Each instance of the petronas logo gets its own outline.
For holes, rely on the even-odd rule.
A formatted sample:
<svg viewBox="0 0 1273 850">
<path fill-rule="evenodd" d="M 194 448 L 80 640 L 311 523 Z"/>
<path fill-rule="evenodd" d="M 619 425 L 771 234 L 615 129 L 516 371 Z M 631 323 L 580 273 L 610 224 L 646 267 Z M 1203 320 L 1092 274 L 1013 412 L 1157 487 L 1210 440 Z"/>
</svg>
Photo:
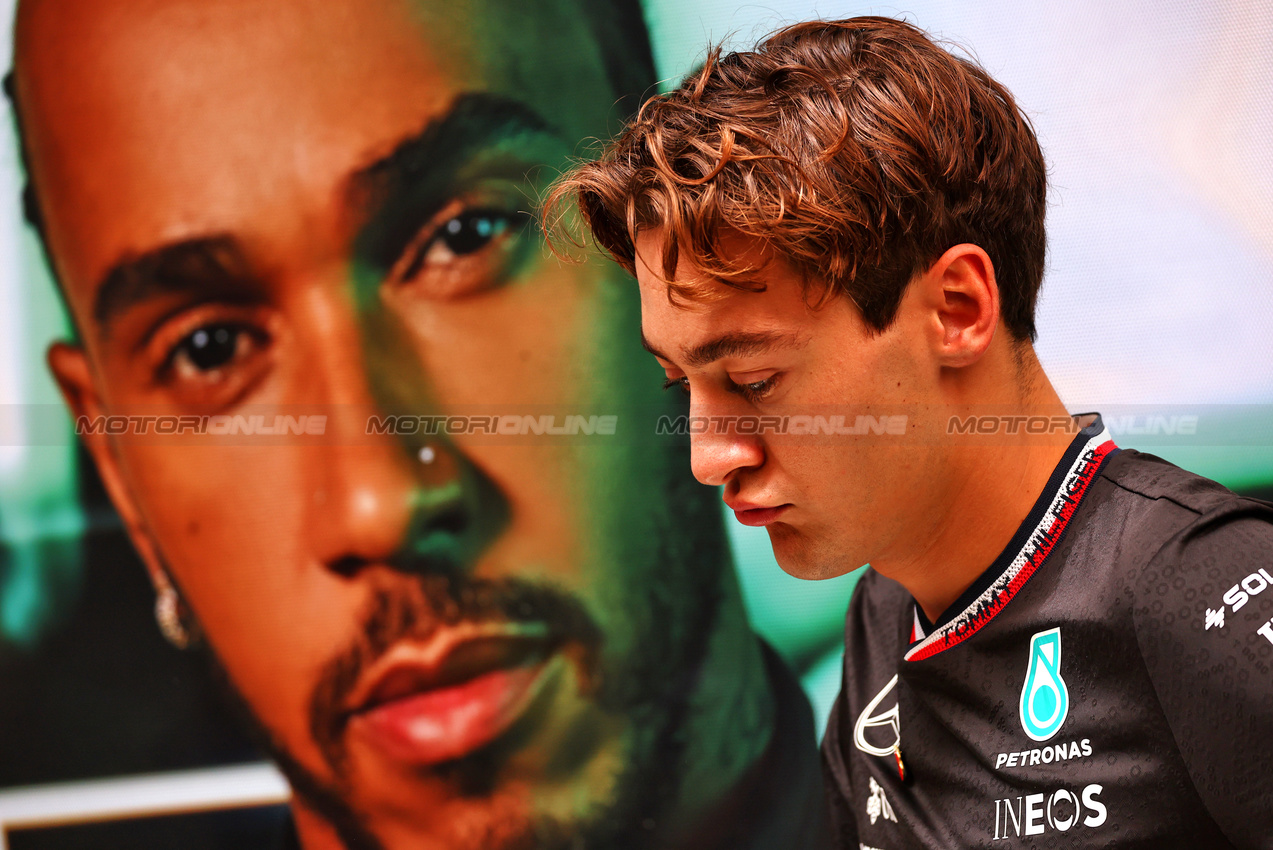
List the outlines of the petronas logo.
<svg viewBox="0 0 1273 850">
<path fill-rule="evenodd" d="M 1068 690 L 1060 672 L 1061 656 L 1061 640 L 1059 627 L 1033 635 L 1031 640 L 1029 667 L 1021 695 L 1019 710 L 1021 723 L 1025 732 L 1032 740 L 1040 742 L 1048 740 L 1060 730 L 1068 714 Z"/>
</svg>

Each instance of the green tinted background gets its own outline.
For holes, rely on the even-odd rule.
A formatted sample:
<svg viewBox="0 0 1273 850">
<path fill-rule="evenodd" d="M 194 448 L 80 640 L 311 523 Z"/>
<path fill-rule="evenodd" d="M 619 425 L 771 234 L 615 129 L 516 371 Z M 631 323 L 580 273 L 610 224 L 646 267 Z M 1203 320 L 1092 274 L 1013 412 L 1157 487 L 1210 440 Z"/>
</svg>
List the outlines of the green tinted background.
<svg viewBox="0 0 1273 850">
<path fill-rule="evenodd" d="M 1266 494 L 1273 483 L 1273 442 L 1269 432 L 1273 361 L 1266 353 L 1273 330 L 1273 178 L 1266 142 L 1273 133 L 1273 47 L 1265 36 L 1273 25 L 1271 9 L 1238 4 L 1072 3 L 917 3 L 903 9 L 839 3 L 776 3 L 744 6 L 711 0 L 694 4 L 649 0 L 647 11 L 660 74 L 668 88 L 700 60 L 709 40 L 743 47 L 777 26 L 813 16 L 836 17 L 862 13 L 902 14 L 940 36 L 975 48 L 976 57 L 1013 90 L 1034 122 L 1051 166 L 1050 259 L 1039 315 L 1041 357 L 1071 410 L 1101 409 L 1109 420 L 1131 415 L 1132 426 L 1114 434 L 1120 445 L 1144 448 L 1241 490 Z M 114 525 L 110 512 L 85 513 L 78 457 L 67 421 L 52 434 L 36 406 L 60 403 L 42 359 L 47 343 L 68 330 L 34 238 L 22 223 L 17 200 L 21 177 L 10 132 L 0 149 L 0 654 L 38 653 L 74 617 L 82 583 L 78 542 L 86 529 Z M 754 626 L 800 671 L 821 722 L 838 686 L 842 618 L 855 575 L 816 584 L 792 579 L 773 563 L 766 534 L 726 519 Z M 1168 409 L 1202 417 L 1195 438 L 1133 433 L 1137 417 Z M 844 487 L 870 487 L 870 482 L 845 482 Z"/>
</svg>

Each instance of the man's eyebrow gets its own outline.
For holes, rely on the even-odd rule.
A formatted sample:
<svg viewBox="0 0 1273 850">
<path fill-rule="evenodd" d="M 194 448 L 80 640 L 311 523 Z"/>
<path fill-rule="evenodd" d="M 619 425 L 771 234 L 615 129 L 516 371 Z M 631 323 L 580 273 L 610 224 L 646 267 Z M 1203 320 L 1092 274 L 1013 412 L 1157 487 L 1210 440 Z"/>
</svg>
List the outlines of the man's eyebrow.
<svg viewBox="0 0 1273 850">
<path fill-rule="evenodd" d="M 360 200 L 384 192 L 402 183 L 418 181 L 422 177 L 450 177 L 452 169 L 468 160 L 477 151 L 528 133 L 551 136 L 561 139 L 560 133 L 535 111 L 520 101 L 486 92 L 468 92 L 457 96 L 445 113 L 432 119 L 417 133 L 399 142 L 392 152 L 355 171 L 348 179 L 347 196 Z"/>
<path fill-rule="evenodd" d="M 460 94 L 443 114 L 434 117 L 419 132 L 399 142 L 393 151 L 350 174 L 345 187 L 345 204 L 359 216 L 365 216 L 354 244 L 354 254 L 378 268 L 389 269 L 428 219 L 465 187 L 474 164 L 489 158 L 478 177 L 501 177 L 519 184 L 535 166 L 563 159 L 571 151 L 563 136 L 533 109 L 516 100 L 483 91 Z"/>
<path fill-rule="evenodd" d="M 107 271 L 97 289 L 93 304 L 93 318 L 104 334 L 108 335 L 112 322 L 136 305 L 158 296 L 195 293 L 214 295 L 235 293 L 241 297 L 249 287 L 252 278 L 242 250 L 233 236 L 215 235 L 184 240 L 161 246 L 141 254 L 127 257 L 117 262 Z"/>
<path fill-rule="evenodd" d="M 661 351 L 653 346 L 649 341 L 642 328 L 640 331 L 640 341 L 643 348 L 658 359 L 671 362 L 671 359 Z"/>
<path fill-rule="evenodd" d="M 802 346 L 805 342 L 796 332 L 769 331 L 765 332 L 730 332 L 682 350 L 679 361 L 664 354 L 653 346 L 642 332 L 641 341 L 644 348 L 662 360 L 691 368 L 700 368 L 723 358 L 749 356 L 766 352 L 778 348 L 789 348 Z"/>
<path fill-rule="evenodd" d="M 557 136 L 548 123 L 532 109 L 513 99 L 479 92 L 459 95 L 446 112 L 428 123 L 420 132 L 398 143 L 391 153 L 355 171 L 347 180 L 346 195 L 363 203 L 370 197 L 386 197 L 404 185 L 416 185 L 423 179 L 446 180 L 478 151 L 527 133 Z M 106 334 L 111 323 L 133 306 L 157 295 L 235 290 L 242 294 L 251 278 L 243 250 L 231 235 L 214 235 L 175 242 L 117 261 L 103 277 L 94 299 L 93 318 Z M 413 228 L 415 223 L 405 220 L 405 226 Z"/>
</svg>

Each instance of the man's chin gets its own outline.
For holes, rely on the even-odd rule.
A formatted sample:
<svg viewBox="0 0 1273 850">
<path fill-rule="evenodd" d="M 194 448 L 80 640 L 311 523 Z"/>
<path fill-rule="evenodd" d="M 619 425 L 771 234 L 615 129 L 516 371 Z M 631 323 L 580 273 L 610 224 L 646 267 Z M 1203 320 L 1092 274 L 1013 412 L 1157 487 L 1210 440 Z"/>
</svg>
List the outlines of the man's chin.
<svg viewBox="0 0 1273 850">
<path fill-rule="evenodd" d="M 420 792 L 411 809 L 396 807 L 344 813 L 333 812 L 328 806 L 320 807 L 300 796 L 294 806 L 300 842 L 303 847 L 327 847 L 333 838 L 346 848 L 369 848 L 383 850 L 538 850 L 542 833 L 558 831 L 556 824 L 546 829 L 538 824 L 525 796 L 501 791 L 482 798 L 469 799 L 446 795 L 432 800 L 429 793 Z M 347 807 L 352 801 L 341 800 L 342 807 Z M 355 829 L 349 829 L 351 818 Z"/>
<path fill-rule="evenodd" d="M 387 769 L 382 759 L 351 744 L 345 773 L 339 788 L 314 776 L 284 752 L 274 756 L 291 781 L 298 799 L 344 847 L 388 850 L 642 850 L 663 845 L 647 825 L 663 823 L 678 791 L 683 768 L 683 740 L 675 732 L 682 720 L 674 715 L 656 719 L 654 728 L 631 729 L 629 720 L 607 713 L 604 720 L 571 724 L 562 737 L 524 739 L 508 736 L 463 758 L 422 768 L 398 763 Z"/>
<path fill-rule="evenodd" d="M 775 561 L 784 572 L 796 578 L 809 580 L 815 578 L 816 563 L 811 559 L 807 537 L 786 523 L 774 523 L 767 528 Z"/>
<path fill-rule="evenodd" d="M 671 745 L 666 728 L 648 749 L 637 744 L 629 717 L 607 710 L 578 689 L 573 665 L 563 662 L 564 671 L 547 671 L 537 699 L 503 734 L 463 756 L 432 764 L 413 758 L 419 754 L 347 724 L 339 745 L 340 764 L 327 763 L 323 772 L 335 778 L 320 778 L 276 745 L 273 754 L 291 780 L 301 804 L 336 832 L 345 847 L 397 848 L 455 850 L 572 850 L 576 848 L 617 848 L 644 846 L 624 836 L 637 823 L 663 808 L 664 800 L 651 800 L 667 777 L 679 775 L 680 749 Z"/>
<path fill-rule="evenodd" d="M 347 774 L 338 783 L 317 775 L 284 751 L 275 748 L 273 755 L 295 792 L 294 808 L 301 847 L 327 847 L 333 837 L 342 847 L 376 850 L 520 850 L 539 847 L 537 835 L 544 830 L 538 828 L 525 783 L 520 786 L 500 784 L 489 754 L 482 752 L 441 765 L 417 769 L 398 763 L 389 771 L 364 764 L 353 746 Z M 474 786 L 486 786 L 474 794 Z M 373 764 L 385 764 L 379 759 L 372 759 Z"/>
<path fill-rule="evenodd" d="M 615 816 L 626 808 L 614 798 L 622 793 L 617 776 L 599 786 L 587 770 L 553 780 L 546 776 L 513 778 L 497 766 L 501 756 L 489 748 L 459 760 L 419 770 L 415 775 L 355 770 L 341 791 L 326 785 L 294 764 L 288 774 L 297 795 L 297 809 L 304 810 L 316 833 L 335 834 L 343 847 L 379 850 L 563 850 L 637 846 L 614 842 Z M 311 845 L 304 828 L 300 830 L 302 847 Z M 325 846 L 316 839 L 312 846 Z"/>
<path fill-rule="evenodd" d="M 768 527 L 774 559 L 783 571 L 795 578 L 808 581 L 820 581 L 838 577 L 859 567 L 865 562 L 855 562 L 845 555 L 845 550 L 829 544 L 826 540 L 783 523 L 776 523 Z"/>
</svg>

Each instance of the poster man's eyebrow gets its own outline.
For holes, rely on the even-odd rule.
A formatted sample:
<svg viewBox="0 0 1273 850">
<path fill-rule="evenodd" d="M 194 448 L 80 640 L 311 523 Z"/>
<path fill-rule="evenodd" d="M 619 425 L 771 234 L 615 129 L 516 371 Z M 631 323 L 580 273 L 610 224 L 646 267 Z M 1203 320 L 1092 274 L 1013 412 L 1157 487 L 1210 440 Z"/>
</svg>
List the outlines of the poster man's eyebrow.
<svg viewBox="0 0 1273 850">
<path fill-rule="evenodd" d="M 120 260 L 106 273 L 96 291 L 93 304 L 93 318 L 104 335 L 109 334 L 111 324 L 135 305 L 159 296 L 190 293 L 211 294 L 236 292 L 242 294 L 251 284 L 251 274 L 239 244 L 232 237 L 219 235 L 185 240 L 161 246 L 145 253 Z"/>
<path fill-rule="evenodd" d="M 373 196 L 385 203 L 387 214 L 393 215 L 392 195 L 406 185 L 418 188 L 421 181 L 444 183 L 478 152 L 529 133 L 559 138 L 549 123 L 528 106 L 509 98 L 481 92 L 459 95 L 446 112 L 428 123 L 420 132 L 399 142 L 391 153 L 355 171 L 347 180 L 346 194 L 364 203 Z M 135 305 L 158 295 L 184 293 L 245 292 L 253 279 L 242 247 L 233 236 L 219 234 L 174 242 L 118 261 L 104 274 L 94 297 L 93 318 L 106 335 L 113 321 Z"/>
<path fill-rule="evenodd" d="M 766 332 L 731 332 L 683 349 L 679 361 L 664 354 L 653 346 L 642 332 L 641 341 L 644 348 L 655 356 L 668 362 L 691 368 L 700 368 L 723 358 L 731 356 L 749 356 L 780 348 L 800 347 L 806 341 L 793 332 L 770 331 Z"/>
<path fill-rule="evenodd" d="M 376 267 L 388 270 L 427 220 L 464 186 L 465 176 L 476 162 L 488 157 L 484 176 L 500 176 L 515 183 L 523 180 L 535 165 L 552 163 L 568 154 L 571 146 L 541 115 L 517 100 L 489 93 L 480 92 L 460 94 L 444 113 L 433 118 L 421 131 L 399 142 L 391 153 L 352 173 L 345 188 L 346 206 L 367 217 L 353 245 L 356 255 Z"/>
<path fill-rule="evenodd" d="M 401 141 L 392 152 L 353 173 L 349 179 L 348 194 L 355 198 L 366 198 L 368 193 L 378 194 L 402 184 L 418 182 L 422 177 L 449 177 L 451 169 L 471 158 L 474 153 L 520 135 L 532 133 L 560 138 L 559 134 L 542 116 L 520 101 L 486 92 L 471 92 L 459 95 L 445 113 L 428 122 L 420 132 Z"/>
</svg>

